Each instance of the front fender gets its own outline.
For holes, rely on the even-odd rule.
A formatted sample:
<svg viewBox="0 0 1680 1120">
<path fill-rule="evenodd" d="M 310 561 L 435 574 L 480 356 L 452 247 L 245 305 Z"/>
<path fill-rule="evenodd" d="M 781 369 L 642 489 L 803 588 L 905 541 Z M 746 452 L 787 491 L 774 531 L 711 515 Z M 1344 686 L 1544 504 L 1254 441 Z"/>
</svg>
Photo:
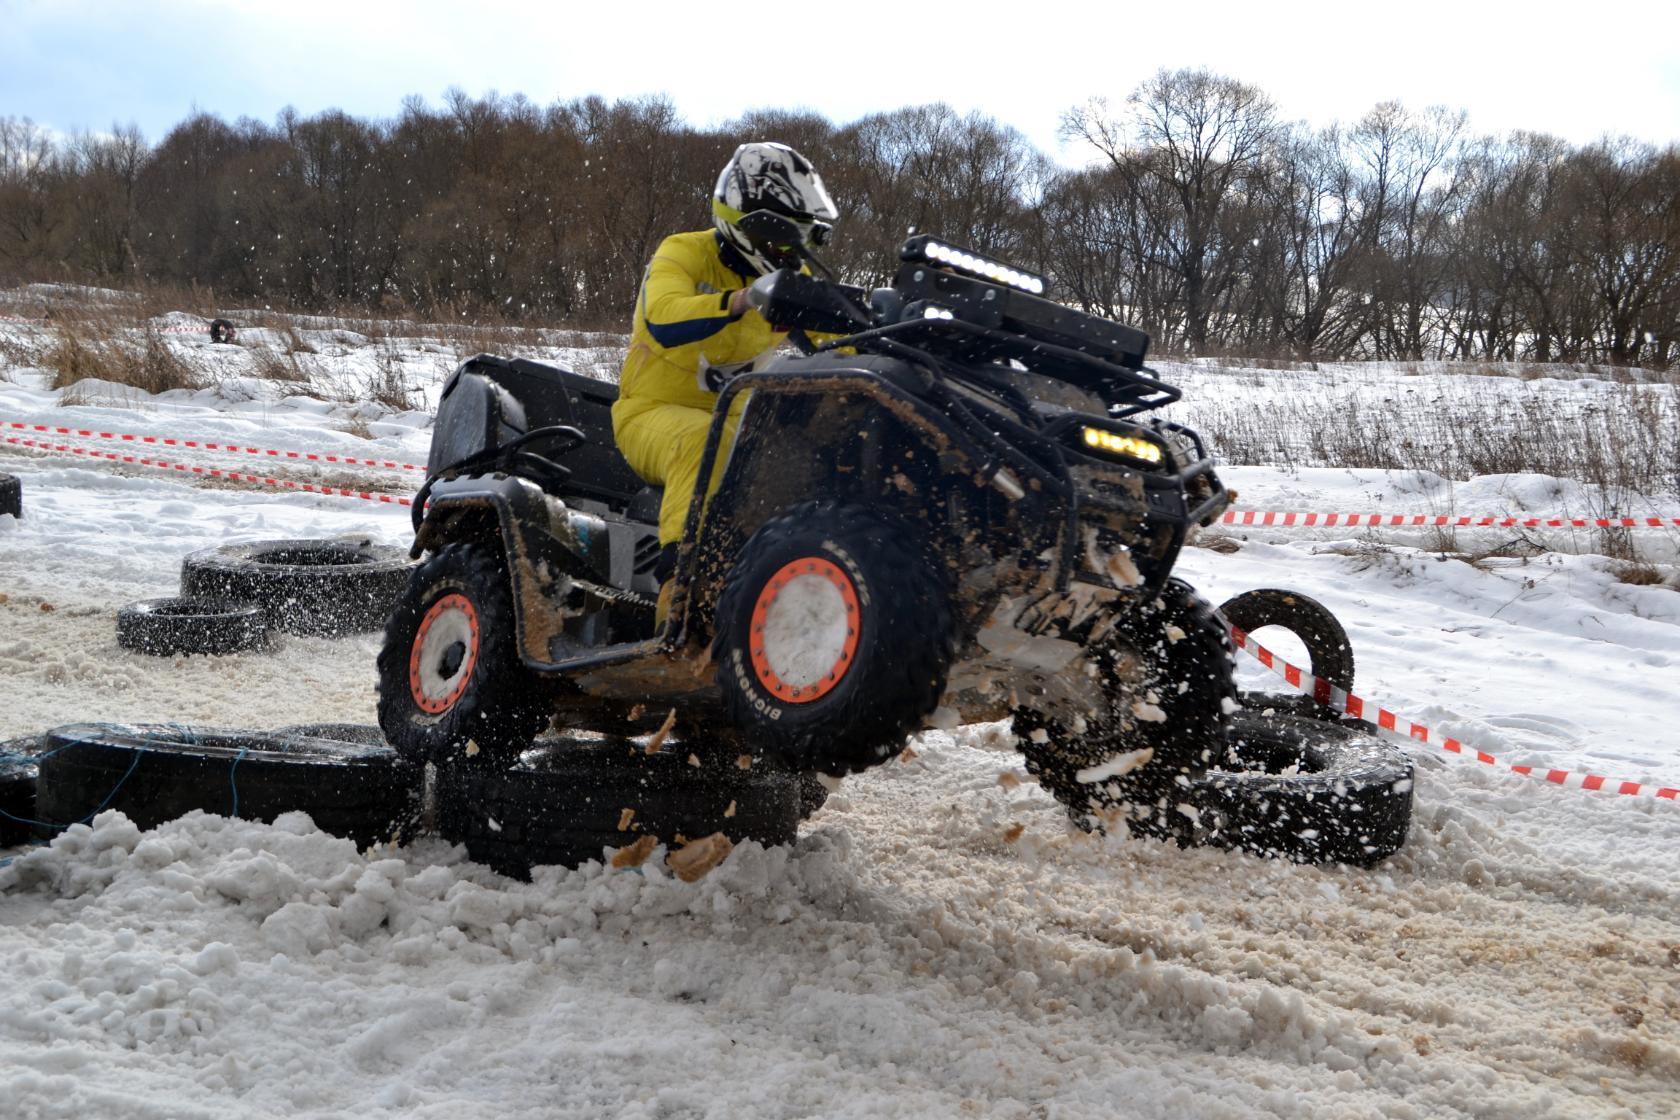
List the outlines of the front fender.
<svg viewBox="0 0 1680 1120">
<path fill-rule="evenodd" d="M 414 545 L 415 551 L 433 551 L 456 541 L 499 540 L 505 557 L 519 645 L 526 664 L 539 669 L 553 663 L 553 641 L 562 635 L 564 621 L 559 602 L 573 577 L 605 582 L 610 576 L 610 541 L 605 523 L 597 517 L 574 510 L 530 481 L 517 476 L 504 475 L 442 480 L 432 488 L 430 501 Z"/>
</svg>

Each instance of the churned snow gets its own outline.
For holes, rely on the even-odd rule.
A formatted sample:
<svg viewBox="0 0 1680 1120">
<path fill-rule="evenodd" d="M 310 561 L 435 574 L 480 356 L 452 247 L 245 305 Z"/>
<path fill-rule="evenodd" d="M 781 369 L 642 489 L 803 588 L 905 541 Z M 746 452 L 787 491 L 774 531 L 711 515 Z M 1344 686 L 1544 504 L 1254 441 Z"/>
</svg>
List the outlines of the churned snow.
<svg viewBox="0 0 1680 1120">
<path fill-rule="evenodd" d="M 1417 746 L 1416 818 L 1406 847 L 1374 870 L 1301 867 L 1230 853 L 1070 832 L 1062 812 L 1025 774 L 1005 725 L 927 731 L 902 759 L 844 783 L 789 849 L 743 844 L 692 884 L 652 857 L 633 868 L 539 869 L 530 884 L 499 877 L 437 839 L 361 853 L 294 814 L 269 825 L 196 814 L 143 833 L 116 813 L 73 828 L 49 846 L 0 854 L 0 1117 L 14 1118 L 619 1117 L 1662 1117 L 1680 1114 L 1680 805 L 1555 787 Z M 1467 564 L 1389 530 L 1276 531 L 1232 530 L 1235 553 L 1188 548 L 1180 572 L 1215 603 L 1254 586 L 1294 587 L 1327 603 L 1351 632 L 1361 695 L 1508 761 L 1680 785 L 1680 593 L 1617 581 L 1611 562 L 1583 547 Z M 276 653 L 157 660 L 117 648 L 112 612 L 130 599 L 172 594 L 182 554 L 237 539 L 352 534 L 406 544 L 407 510 L 350 499 L 257 490 L 0 446 L 0 469 L 24 479 L 25 518 L 0 521 L 0 739 L 76 720 L 165 720 L 229 726 L 372 719 L 374 639 L 284 639 Z M 0 418 L 423 462 L 425 415 L 369 413 L 282 396 L 276 386 L 64 408 L 27 370 L 0 382 Z M 1247 507 L 1421 512 L 1416 476 L 1235 466 L 1225 472 Z M 1451 483 L 1460 512 L 1533 512 L 1552 484 L 1504 478 Z M 349 469 L 363 486 L 412 487 L 413 478 Z M 1300 660 L 1287 638 L 1260 631 L 1258 639 Z M 1243 668 L 1245 687 L 1275 687 L 1257 667 Z M 173 448 L 162 456 L 239 466 Z"/>
<path fill-rule="evenodd" d="M 1153 748 L 1143 748 L 1136 750 L 1119 753 L 1097 765 L 1078 770 L 1075 774 L 1075 779 L 1081 783 L 1096 784 L 1128 773 L 1147 763 L 1153 756 Z"/>
</svg>

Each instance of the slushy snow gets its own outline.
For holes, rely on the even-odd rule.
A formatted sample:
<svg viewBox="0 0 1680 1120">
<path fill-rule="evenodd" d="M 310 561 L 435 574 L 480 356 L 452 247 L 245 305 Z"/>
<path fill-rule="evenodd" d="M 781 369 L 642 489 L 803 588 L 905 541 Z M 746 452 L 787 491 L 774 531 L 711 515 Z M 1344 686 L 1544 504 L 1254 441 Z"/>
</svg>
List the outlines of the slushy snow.
<svg viewBox="0 0 1680 1120">
<path fill-rule="evenodd" d="M 1416 818 L 1406 847 L 1374 870 L 1304 867 L 1138 839 L 1086 837 L 1024 772 L 1006 724 L 925 732 L 901 760 L 845 782 L 790 848 L 741 844 L 705 878 L 685 884 L 656 855 L 635 868 L 539 869 L 530 884 L 499 877 L 437 839 L 361 852 L 293 813 L 269 825 L 196 814 L 146 832 L 110 812 L 44 846 L 0 854 L 0 1117 L 146 1120 L 269 1117 L 994 1117 L 1653 1118 L 1680 1115 L 1680 805 L 1555 787 L 1417 746 Z M 1400 533 L 1246 530 L 1233 554 L 1188 548 L 1179 571 L 1215 603 L 1254 586 L 1288 586 L 1326 602 L 1351 632 L 1361 695 L 1508 761 L 1680 786 L 1680 593 L 1617 582 L 1609 560 L 1579 547 L 1469 565 Z M 112 614 L 125 601 L 173 593 L 182 554 L 260 537 L 354 535 L 407 544 L 407 510 L 349 499 L 286 494 L 0 446 L 0 468 L 24 479 L 25 518 L 0 521 L 0 739 L 86 719 L 265 727 L 309 720 L 372 721 L 375 638 L 285 638 L 277 653 L 156 659 L 117 648 Z M 34 372 L 13 369 L 0 384 L 0 418 L 423 462 L 426 418 L 310 402 L 273 385 L 65 407 Z M 1452 483 L 1378 471 L 1226 469 L 1247 507 L 1421 512 L 1418 487 L 1449 488 L 1464 512 L 1534 512 L 1565 484 L 1508 477 Z M 357 483 L 406 492 L 414 478 L 366 471 Z M 1261 630 L 1257 638 L 1299 661 L 1288 639 Z M 205 349 L 192 336 L 169 336 L 187 358 Z M 1244 687 L 1282 687 L 1250 665 Z"/>
</svg>

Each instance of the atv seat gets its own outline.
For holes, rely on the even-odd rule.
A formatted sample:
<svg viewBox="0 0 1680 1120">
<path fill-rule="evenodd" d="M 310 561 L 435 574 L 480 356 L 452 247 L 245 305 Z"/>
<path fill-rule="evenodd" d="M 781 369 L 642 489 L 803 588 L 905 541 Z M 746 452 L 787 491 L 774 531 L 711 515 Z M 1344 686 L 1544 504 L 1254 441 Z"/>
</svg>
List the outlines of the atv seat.
<svg viewBox="0 0 1680 1120">
<path fill-rule="evenodd" d="M 650 488 L 629 466 L 617 448 L 612 429 L 611 408 L 617 397 L 617 386 L 539 362 L 480 354 L 464 362 L 455 374 L 471 373 L 481 375 L 508 391 L 524 407 L 527 430 L 556 425 L 573 426 L 586 435 L 587 442 L 566 453 L 562 462 L 571 472 L 560 494 L 598 500 L 617 512 L 625 512 L 643 491 Z M 652 508 L 657 521 L 657 497 Z"/>
</svg>

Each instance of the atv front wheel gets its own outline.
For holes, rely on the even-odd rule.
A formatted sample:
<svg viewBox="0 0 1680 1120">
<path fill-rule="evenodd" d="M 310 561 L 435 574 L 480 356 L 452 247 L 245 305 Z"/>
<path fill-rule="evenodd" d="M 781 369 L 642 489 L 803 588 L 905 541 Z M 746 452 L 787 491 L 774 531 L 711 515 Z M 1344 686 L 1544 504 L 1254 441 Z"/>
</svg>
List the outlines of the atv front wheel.
<svg viewBox="0 0 1680 1120">
<path fill-rule="evenodd" d="M 1226 752 L 1226 730 L 1235 701 L 1230 640 L 1208 604 L 1181 580 L 1169 579 L 1159 596 L 1136 606 L 1087 657 L 1100 674 L 1106 699 L 1105 710 L 1089 715 L 1046 712 L 1025 704 L 1014 712 L 1014 728 L 1029 771 L 1066 807 L 1071 821 L 1084 830 L 1104 831 L 1122 819 L 1132 831 L 1163 837 L 1188 837 L 1195 811 L 1189 804 L 1190 783 Z"/>
<path fill-rule="evenodd" d="M 954 645 L 948 592 L 936 566 L 904 526 L 864 507 L 820 502 L 799 506 L 763 525 L 745 545 L 719 599 L 715 655 L 725 710 L 754 747 L 777 755 L 790 768 L 839 775 L 864 769 L 896 755 L 907 737 L 934 710 L 944 689 Z"/>
<path fill-rule="evenodd" d="M 454 543 L 431 556 L 416 569 L 388 621 L 379 659 L 379 723 L 390 742 L 405 758 L 444 765 L 467 762 L 507 763 L 523 751 L 548 720 L 551 706 L 545 690 L 523 666 L 518 655 L 508 580 L 499 551 L 479 544 Z"/>
</svg>

